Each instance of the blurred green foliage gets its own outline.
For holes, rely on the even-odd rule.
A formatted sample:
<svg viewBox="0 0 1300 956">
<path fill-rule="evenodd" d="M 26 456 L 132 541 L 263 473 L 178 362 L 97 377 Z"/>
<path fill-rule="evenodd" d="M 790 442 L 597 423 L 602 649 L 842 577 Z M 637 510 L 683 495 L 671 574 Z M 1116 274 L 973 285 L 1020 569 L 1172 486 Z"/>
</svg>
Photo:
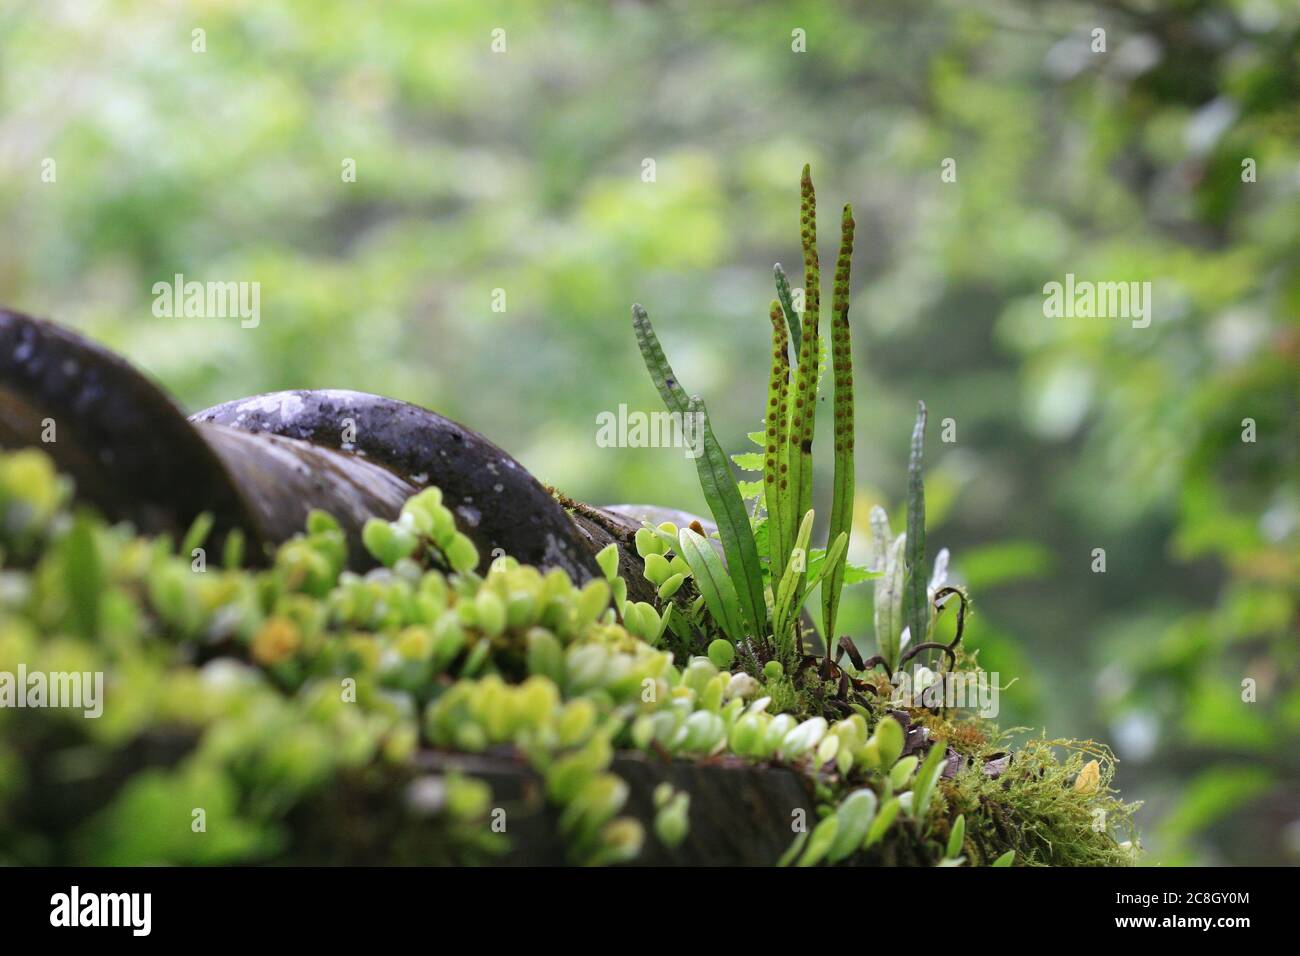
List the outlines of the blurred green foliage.
<svg viewBox="0 0 1300 956">
<path fill-rule="evenodd" d="M 793 196 L 805 161 L 825 194 L 852 201 L 858 223 L 853 322 L 857 390 L 858 508 L 851 557 L 867 557 L 869 506 L 885 502 L 899 524 L 910 409 L 923 397 L 935 423 L 952 418 L 957 441 L 935 444 L 927 487 L 932 546 L 953 548 L 953 572 L 981 597 L 967 640 L 1007 682 L 1004 719 L 1114 738 L 1125 795 L 1148 801 L 1141 824 L 1153 858 L 1171 862 L 1295 862 L 1300 856 L 1300 701 L 1297 584 L 1300 579 L 1300 326 L 1300 10 L 1285 0 L 1175 0 L 712 3 L 410 2 L 119 2 L 8 3 L 0 12 L 0 302 L 85 329 L 159 377 L 190 410 L 242 395 L 290 387 L 349 387 L 429 405 L 488 434 L 545 479 L 584 501 L 648 501 L 703 511 L 691 464 L 676 450 L 597 448 L 595 415 L 617 407 L 658 408 L 630 333 L 629 303 L 646 303 L 679 373 L 705 396 L 723 447 L 741 451 L 764 397 L 771 263 L 798 266 Z M 1043 284 L 1065 277 L 1153 282 L 1155 320 L 1144 330 L 1118 319 L 1044 319 Z M 233 320 L 154 318 L 151 285 L 173 277 L 261 282 L 262 322 L 253 330 Z M 846 591 L 840 626 L 859 637 L 870 633 L 870 588 Z M 1106 549 L 1107 573 L 1092 573 L 1094 548 Z M 806 31 L 807 53 L 792 52 L 792 30 Z M 1256 442 L 1241 441 L 1244 418 L 1256 422 Z M 42 181 L 43 160 L 56 161 L 56 181 Z M 205 30 L 206 52 L 192 51 L 194 29 Z"/>
</svg>

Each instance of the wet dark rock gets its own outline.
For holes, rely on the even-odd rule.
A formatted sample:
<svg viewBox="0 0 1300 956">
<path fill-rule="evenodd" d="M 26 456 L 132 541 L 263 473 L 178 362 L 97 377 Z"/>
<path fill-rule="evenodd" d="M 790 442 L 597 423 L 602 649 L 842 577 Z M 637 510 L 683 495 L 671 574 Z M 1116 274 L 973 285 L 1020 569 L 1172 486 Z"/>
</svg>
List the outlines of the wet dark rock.
<svg viewBox="0 0 1300 956">
<path fill-rule="evenodd" d="M 485 564 L 496 554 L 506 554 L 542 568 L 561 568 L 580 584 L 600 574 L 592 552 L 561 505 L 518 461 L 478 433 L 422 407 L 380 396 L 345 390 L 298 390 L 263 394 L 229 402 L 198 412 L 189 419 L 199 427 L 219 427 L 329 450 L 347 463 L 342 471 L 383 469 L 407 484 L 406 497 L 430 483 L 439 487 L 459 529 L 474 541 Z M 378 517 L 395 518 L 397 510 L 391 508 L 374 511 Z"/>
<path fill-rule="evenodd" d="M 74 332 L 54 324 L 0 308 L 0 446 L 8 448 L 37 447 L 51 456 L 61 472 L 74 478 L 78 496 L 115 520 L 128 520 L 145 533 L 183 533 L 199 513 L 209 510 L 222 528 L 255 526 L 250 509 L 215 453 L 164 391 L 118 356 Z M 56 441 L 45 442 L 46 421 L 53 422 Z"/>
<path fill-rule="evenodd" d="M 161 388 L 112 352 L 61 326 L 0 308 L 0 447 L 40 447 L 75 481 L 77 495 L 113 520 L 128 520 L 144 533 L 181 535 L 201 512 L 214 515 L 214 546 L 232 529 L 240 528 L 252 539 L 249 559 L 264 560 L 272 547 L 299 532 L 311 508 L 327 510 L 339 520 L 351 542 L 350 563 L 359 568 L 373 563 L 360 544 L 360 529 L 369 517 L 395 519 L 405 499 L 430 483 L 439 486 L 460 530 L 477 546 L 484 565 L 499 553 L 542 568 L 561 568 L 580 584 L 600 574 L 590 544 L 555 498 L 516 460 L 481 435 L 427 409 L 388 398 L 345 390 L 289 391 L 243 398 L 204 410 L 188 419 Z M 52 421 L 57 441 L 43 440 Z"/>
</svg>

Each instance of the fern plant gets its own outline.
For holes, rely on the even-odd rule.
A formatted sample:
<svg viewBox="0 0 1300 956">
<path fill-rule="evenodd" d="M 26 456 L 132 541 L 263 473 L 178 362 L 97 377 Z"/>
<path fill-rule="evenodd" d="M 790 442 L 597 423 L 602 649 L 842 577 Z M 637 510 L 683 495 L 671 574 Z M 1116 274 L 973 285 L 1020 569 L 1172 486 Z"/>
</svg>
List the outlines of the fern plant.
<svg viewBox="0 0 1300 956">
<path fill-rule="evenodd" d="M 694 609 L 706 608 L 714 625 L 736 647 L 748 642 L 766 658 L 798 665 L 804 654 L 802 611 L 807 596 L 821 585 L 821 621 L 825 652 L 823 675 L 846 650 L 861 670 L 882 663 L 891 674 L 904 662 L 903 647 L 916 635 L 907 657 L 930 647 L 956 648 L 927 641 L 939 606 L 957 589 L 932 586 L 925 569 L 924 487 L 921 473 L 926 411 L 922 403 L 912 438 L 906 532 L 893 540 L 882 509 L 871 514 L 875 557 L 872 569 L 854 566 L 847 559 L 854 509 L 854 402 L 849 304 L 855 222 L 850 204 L 843 207 L 832 291 L 829 344 L 822 340 L 820 270 L 817 248 L 816 197 L 808 165 L 801 177 L 800 233 L 804 266 L 804 310 L 797 313 L 788 278 L 779 263 L 773 268 L 777 295 L 769 304 L 772 354 L 763 429 L 750 435 L 762 451 L 733 456 L 737 467 L 762 474 L 761 481 L 737 482 L 714 434 L 701 398 L 689 396 L 668 362 L 644 307 L 632 306 L 633 325 L 644 362 L 667 410 L 684 415 L 697 414 L 702 425 L 703 453 L 695 460 L 703 493 L 716 523 L 725 563 L 697 529 L 643 528 L 651 545 L 638 551 L 662 553 L 665 544 L 686 563 L 698 591 Z M 827 548 L 810 549 L 813 524 L 813 449 L 818 395 L 828 357 L 833 398 L 833 481 Z M 875 621 L 878 656 L 863 664 L 850 639 L 833 639 L 843 587 L 877 578 Z M 658 583 L 669 573 L 661 558 L 646 574 Z M 941 554 L 946 573 L 947 551 Z"/>
</svg>

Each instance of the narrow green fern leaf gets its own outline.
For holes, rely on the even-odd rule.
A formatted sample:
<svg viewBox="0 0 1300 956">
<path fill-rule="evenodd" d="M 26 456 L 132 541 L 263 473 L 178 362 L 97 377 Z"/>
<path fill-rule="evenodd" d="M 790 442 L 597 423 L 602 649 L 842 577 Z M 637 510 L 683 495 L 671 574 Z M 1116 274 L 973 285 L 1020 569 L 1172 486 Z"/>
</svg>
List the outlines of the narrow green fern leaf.
<svg viewBox="0 0 1300 956">
<path fill-rule="evenodd" d="M 842 569 L 843 561 L 847 547 L 848 536 L 845 532 L 841 532 L 827 551 L 825 558 L 816 569 L 809 569 L 808 577 L 803 594 L 811 593 L 823 579 L 838 568 Z"/>
<path fill-rule="evenodd" d="M 805 307 L 787 441 L 789 484 L 788 494 L 782 496 L 786 511 L 783 517 L 786 527 L 793 528 L 796 521 L 812 508 L 812 446 L 815 425 L 816 399 L 820 346 L 818 332 L 819 306 L 819 269 L 816 246 L 816 219 L 815 196 L 809 168 L 805 165 L 801 185 L 801 234 L 805 265 Z"/>
<path fill-rule="evenodd" d="M 927 413 L 924 402 L 919 402 L 917 418 L 912 437 L 908 477 L 906 568 L 906 579 L 903 608 L 904 622 L 908 628 L 913 646 L 927 640 L 929 613 L 927 594 L 928 572 L 925 561 L 925 509 L 922 461 Z"/>
<path fill-rule="evenodd" d="M 773 618 L 773 633 L 777 645 L 788 658 L 803 650 L 794 646 L 793 637 L 801 603 L 802 589 L 807 567 L 807 554 L 814 518 L 814 512 L 810 510 L 803 516 L 795 542 L 774 595 Z"/>
<path fill-rule="evenodd" d="M 852 537 L 855 478 L 854 473 L 854 406 L 849 317 L 850 277 L 855 225 L 850 204 L 846 204 L 842 214 L 841 243 L 836 266 L 831 318 L 831 357 L 834 374 L 834 470 L 832 503 L 828 540 L 833 541 L 840 534 Z M 836 620 L 843 583 L 844 565 L 830 569 L 822 594 L 824 637 L 828 655 L 832 653 Z"/>
<path fill-rule="evenodd" d="M 774 504 L 769 509 L 769 539 L 776 547 L 769 547 L 768 554 L 771 576 L 774 581 L 779 581 L 783 574 L 794 529 L 787 528 L 787 512 L 780 504 L 788 487 L 788 454 L 786 428 L 789 412 L 789 376 L 790 370 L 785 326 L 780 315 L 780 303 L 773 301 L 770 310 L 770 318 L 772 325 L 772 358 L 765 423 L 764 480 L 767 501 Z"/>
<path fill-rule="evenodd" d="M 778 263 L 774 265 L 774 276 L 779 302 L 789 329 L 789 336 L 796 357 L 801 346 L 801 330 L 799 324 L 799 317 L 794 309 L 791 291 L 788 279 L 781 265 Z"/>
<path fill-rule="evenodd" d="M 681 555 L 691 569 L 693 577 L 711 615 L 732 642 L 737 643 L 745 636 L 736 589 L 711 544 L 703 537 L 689 528 L 679 530 L 678 545 Z"/>
<path fill-rule="evenodd" d="M 745 625 L 754 635 L 766 633 L 767 618 L 762 579 L 762 570 L 744 502 L 725 455 L 712 431 L 703 402 L 697 398 L 688 398 L 666 358 L 645 310 L 639 304 L 632 307 L 634 329 L 646 367 L 668 410 L 688 417 L 699 413 L 702 432 L 703 453 L 695 461 L 702 490 L 718 528 L 727 562 L 727 570 L 738 594 Z"/>
<path fill-rule="evenodd" d="M 904 583 L 904 567 L 903 552 L 906 540 L 906 534 L 900 534 L 889 547 L 884 560 L 883 575 L 875 583 L 874 621 L 878 650 L 890 672 L 896 670 L 901 654 L 902 602 Z"/>
</svg>

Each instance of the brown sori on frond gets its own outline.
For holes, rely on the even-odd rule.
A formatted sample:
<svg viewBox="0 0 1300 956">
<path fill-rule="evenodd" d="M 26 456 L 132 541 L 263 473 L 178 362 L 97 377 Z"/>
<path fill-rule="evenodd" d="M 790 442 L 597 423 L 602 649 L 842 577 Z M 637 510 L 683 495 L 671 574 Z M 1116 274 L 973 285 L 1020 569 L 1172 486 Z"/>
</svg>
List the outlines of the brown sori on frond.
<svg viewBox="0 0 1300 956">
<path fill-rule="evenodd" d="M 852 354 L 848 316 L 850 289 L 850 275 L 855 225 L 851 205 L 845 204 L 842 217 L 840 249 L 835 271 L 831 321 L 831 355 L 834 384 L 834 478 L 832 506 L 828 541 L 834 541 L 841 532 L 851 537 L 854 499 L 853 433 L 854 425 L 853 403 Z M 827 648 L 831 647 L 845 567 L 843 561 L 830 571 L 822 590 L 823 622 L 827 639 Z"/>
<path fill-rule="evenodd" d="M 835 428 L 834 433 L 836 454 L 853 451 L 853 398 L 852 359 L 848 316 L 850 287 L 850 274 L 855 225 L 851 206 L 846 204 L 843 211 L 841 245 L 835 272 L 831 322 L 831 355 L 834 379 Z"/>
<path fill-rule="evenodd" d="M 812 443 L 814 434 L 820 341 L 818 331 L 819 309 L 819 265 L 816 246 L 816 200 L 809 167 L 805 165 L 801 185 L 801 231 L 805 268 L 805 297 L 800 346 L 788 438 L 790 481 L 790 508 L 786 516 L 789 527 L 794 528 L 812 505 Z"/>
<path fill-rule="evenodd" d="M 778 300 L 773 300 L 769 309 L 772 326 L 772 359 L 765 424 L 764 477 L 765 498 L 768 514 L 768 552 L 773 581 L 779 581 L 792 543 L 794 529 L 786 527 L 786 510 L 783 501 L 789 490 L 787 435 L 786 430 L 789 413 L 789 376 L 788 339 L 782 306 Z"/>
</svg>

